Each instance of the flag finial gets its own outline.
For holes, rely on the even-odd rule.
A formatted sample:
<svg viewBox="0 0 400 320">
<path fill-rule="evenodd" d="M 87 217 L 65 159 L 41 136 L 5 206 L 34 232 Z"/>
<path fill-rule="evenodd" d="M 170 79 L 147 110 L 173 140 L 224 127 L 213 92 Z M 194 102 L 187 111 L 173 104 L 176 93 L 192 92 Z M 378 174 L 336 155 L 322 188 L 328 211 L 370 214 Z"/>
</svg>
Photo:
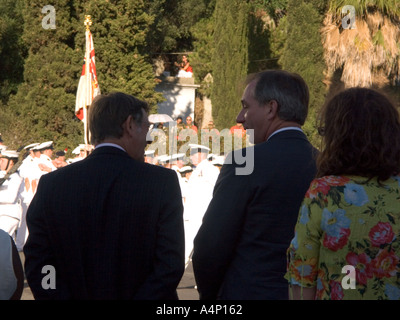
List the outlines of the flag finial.
<svg viewBox="0 0 400 320">
<path fill-rule="evenodd" d="M 92 25 L 91 16 L 89 15 L 85 15 L 85 19 L 84 24 L 85 25 L 87 30 L 89 30 L 91 25 Z"/>
</svg>

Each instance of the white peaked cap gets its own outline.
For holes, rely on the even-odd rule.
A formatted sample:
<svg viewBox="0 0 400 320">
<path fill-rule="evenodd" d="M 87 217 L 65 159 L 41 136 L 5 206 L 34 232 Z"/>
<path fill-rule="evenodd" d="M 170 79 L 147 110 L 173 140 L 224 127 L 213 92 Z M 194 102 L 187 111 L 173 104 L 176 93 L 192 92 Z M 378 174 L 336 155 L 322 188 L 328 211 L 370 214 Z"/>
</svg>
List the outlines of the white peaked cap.
<svg viewBox="0 0 400 320">
<path fill-rule="evenodd" d="M 24 147 L 23 149 L 28 150 L 30 150 L 39 145 L 41 143 L 34 143 L 30 144 Z"/>
<path fill-rule="evenodd" d="M 155 150 L 146 150 L 145 153 L 146 156 L 154 156 L 155 152 Z"/>
<path fill-rule="evenodd" d="M 72 154 L 79 154 L 81 150 L 85 150 L 85 144 L 79 144 L 72 152 Z"/>
<path fill-rule="evenodd" d="M 1 153 L 2 157 L 9 158 L 18 158 L 19 156 L 19 152 L 12 150 L 2 150 Z"/>
<path fill-rule="evenodd" d="M 185 166 L 180 169 L 179 170 L 180 173 L 183 173 L 193 171 L 193 168 L 189 166 Z"/>
<path fill-rule="evenodd" d="M 32 150 L 40 150 L 52 148 L 53 142 L 54 141 L 46 141 L 48 142 L 44 142 L 32 148 Z"/>
<path fill-rule="evenodd" d="M 208 155 L 207 158 L 209 160 L 214 160 L 216 157 L 216 155 L 212 153 Z"/>
<path fill-rule="evenodd" d="M 214 160 L 213 160 L 210 162 L 214 165 L 221 165 L 221 166 L 223 165 L 225 161 L 225 157 L 223 156 L 216 156 Z"/>
<path fill-rule="evenodd" d="M 171 156 L 167 155 L 161 155 L 157 157 L 157 160 L 160 162 L 167 162 L 171 160 Z"/>
<path fill-rule="evenodd" d="M 177 160 L 185 157 L 185 154 L 183 153 L 177 153 L 179 154 L 174 154 L 171 156 L 171 160 Z"/>
</svg>

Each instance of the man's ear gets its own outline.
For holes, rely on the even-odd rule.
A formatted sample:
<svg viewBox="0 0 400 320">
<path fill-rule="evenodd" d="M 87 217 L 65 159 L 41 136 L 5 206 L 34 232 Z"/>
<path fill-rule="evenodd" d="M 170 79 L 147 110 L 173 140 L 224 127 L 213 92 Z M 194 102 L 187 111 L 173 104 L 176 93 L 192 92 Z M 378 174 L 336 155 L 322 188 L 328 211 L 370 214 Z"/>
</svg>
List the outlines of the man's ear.
<svg viewBox="0 0 400 320">
<path fill-rule="evenodd" d="M 122 127 L 124 131 L 124 133 L 126 133 L 131 136 L 134 134 L 134 130 L 136 129 L 135 124 L 135 122 L 132 116 L 133 115 L 129 115 L 125 121 L 122 125 Z"/>
<path fill-rule="evenodd" d="M 267 107 L 267 117 L 268 119 L 272 119 L 278 116 L 278 102 L 275 100 L 270 100 L 267 104 L 266 109 Z"/>
</svg>

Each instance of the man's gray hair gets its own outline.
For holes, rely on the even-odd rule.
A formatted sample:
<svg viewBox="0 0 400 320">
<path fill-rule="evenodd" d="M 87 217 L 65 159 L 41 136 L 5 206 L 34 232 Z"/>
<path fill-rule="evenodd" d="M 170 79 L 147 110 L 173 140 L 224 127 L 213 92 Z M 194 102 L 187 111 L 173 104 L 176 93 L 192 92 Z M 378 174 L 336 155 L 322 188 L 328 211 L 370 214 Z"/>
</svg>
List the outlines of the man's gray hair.
<svg viewBox="0 0 400 320">
<path fill-rule="evenodd" d="M 248 76 L 247 84 L 256 80 L 256 85 L 253 94 L 255 99 L 261 104 L 265 104 L 274 99 L 278 104 L 278 115 L 280 119 L 287 121 L 292 121 L 297 123 L 303 125 L 307 117 L 309 101 L 309 90 L 307 84 L 301 76 L 297 74 L 282 70 L 268 70 Z"/>
</svg>

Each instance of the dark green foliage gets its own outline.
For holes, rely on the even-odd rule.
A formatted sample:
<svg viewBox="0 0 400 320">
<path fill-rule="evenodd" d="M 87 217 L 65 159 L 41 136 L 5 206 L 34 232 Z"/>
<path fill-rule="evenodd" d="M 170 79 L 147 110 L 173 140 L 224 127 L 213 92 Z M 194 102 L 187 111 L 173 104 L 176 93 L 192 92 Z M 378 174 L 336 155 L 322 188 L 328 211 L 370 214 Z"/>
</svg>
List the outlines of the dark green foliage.
<svg viewBox="0 0 400 320">
<path fill-rule="evenodd" d="M 147 52 L 147 35 L 154 20 L 153 16 L 148 14 L 144 1 L 139 0 L 109 1 L 94 0 L 89 2 L 83 1 L 76 9 L 78 20 L 76 27 L 80 30 L 76 37 L 76 50 L 81 50 L 81 55 L 83 60 L 85 42 L 84 33 L 84 15 L 90 14 L 93 22 L 91 29 L 93 36 L 96 55 L 96 66 L 98 79 L 102 93 L 106 93 L 114 91 L 121 91 L 145 100 L 154 108 L 157 102 L 162 100 L 161 94 L 154 92 L 154 88 L 156 84 L 149 56 Z"/>
<path fill-rule="evenodd" d="M 317 134 L 317 113 L 324 102 L 326 89 L 323 82 L 325 66 L 323 55 L 323 48 L 321 42 L 320 28 L 322 23 L 323 15 L 320 14 L 318 1 L 306 1 L 290 0 L 287 12 L 287 36 L 281 57 L 279 61 L 283 69 L 300 74 L 308 84 L 310 92 L 310 102 L 309 115 L 306 124 L 303 129 L 311 141 L 317 146 L 319 138 Z M 322 7 L 324 1 L 320 0 L 319 3 Z"/>
<path fill-rule="evenodd" d="M 211 98 L 213 109 L 212 109 L 215 125 L 219 128 L 229 128 L 236 123 L 236 116 L 241 108 L 240 100 L 241 92 L 238 86 L 243 81 L 247 74 L 248 68 L 248 18 L 249 6 L 247 1 L 237 0 L 217 0 L 215 11 L 214 46 L 214 56 L 212 60 L 213 68 L 213 81 Z"/>
<path fill-rule="evenodd" d="M 248 56 L 249 62 L 248 69 L 248 73 L 253 73 L 268 69 L 272 69 L 277 68 L 277 59 L 272 56 L 270 45 L 271 31 L 265 24 L 262 18 L 264 14 L 265 14 L 263 10 L 257 10 L 257 8 L 253 8 L 253 9 L 249 14 L 248 26 L 249 30 L 248 37 Z"/>
<path fill-rule="evenodd" d="M 85 28 L 84 24 L 85 14 L 91 14 L 93 23 L 91 27 L 96 55 L 96 69 L 101 92 L 122 91 L 146 100 L 153 107 L 162 99 L 161 94 L 155 92 L 154 88 L 156 84 L 149 58 L 146 51 L 147 45 L 146 38 L 154 18 L 147 13 L 147 8 L 142 0 L 106 1 L 94 0 L 89 2 L 82 0 L 59 0 L 54 6 L 56 10 L 56 29 L 43 29 L 41 23 L 44 16 L 40 11 L 49 2 L 42 0 L 24 1 L 22 15 L 24 20 L 23 39 L 29 52 L 25 61 L 24 80 L 15 96 L 11 96 L 7 107 L 1 110 L 1 118 L 0 129 L 7 144 L 15 148 L 33 142 L 54 141 L 56 150 L 68 147 L 71 151 L 77 144 L 83 143 L 83 123 L 76 118 L 74 113 L 77 88 L 82 68 L 85 49 Z"/>
<path fill-rule="evenodd" d="M 214 18 L 212 15 L 211 17 L 202 19 L 192 27 L 192 32 L 194 39 L 193 43 L 194 49 L 194 53 L 190 55 L 190 61 L 194 71 L 194 76 L 197 83 L 202 85 L 197 92 L 202 95 L 209 96 L 211 95 L 211 87 L 212 83 L 208 82 L 205 78 L 208 74 L 212 75 L 213 71 L 214 51 L 214 44 L 213 40 L 214 34 Z"/>
<path fill-rule="evenodd" d="M 216 0 L 154 0 L 148 1 L 148 11 L 154 18 L 154 22 L 147 38 L 149 52 L 155 53 L 178 52 L 192 51 L 193 47 L 192 43 L 193 39 L 192 27 L 200 20 L 211 16 L 214 10 Z"/>
<path fill-rule="evenodd" d="M 81 130 L 81 125 L 74 115 L 75 94 L 78 81 L 78 76 L 82 67 L 81 63 L 82 59 L 73 47 L 73 25 L 71 21 L 71 9 L 67 0 L 57 1 L 56 10 L 56 29 L 42 29 L 42 18 L 46 15 L 41 13 L 41 9 L 49 3 L 45 1 L 25 1 L 23 10 L 24 24 L 23 39 L 29 51 L 28 57 L 25 61 L 24 82 L 20 86 L 16 95 L 10 97 L 8 109 L 5 111 L 12 122 L 0 124 L 6 128 L 4 139 L 8 145 L 15 148 L 34 142 L 43 142 L 47 140 L 53 140 L 57 148 L 72 147 L 80 142 Z"/>
<path fill-rule="evenodd" d="M 21 11 L 22 0 L 1 0 L 0 3 L 0 102 L 7 103 L 10 94 L 16 93 L 18 85 L 23 81 L 23 65 L 26 52 L 21 36 L 23 28 L 23 21 Z"/>
<path fill-rule="evenodd" d="M 260 9 L 265 11 L 275 22 L 277 22 L 286 14 L 286 10 L 287 6 L 289 0 L 250 0 L 256 10 Z"/>
</svg>

